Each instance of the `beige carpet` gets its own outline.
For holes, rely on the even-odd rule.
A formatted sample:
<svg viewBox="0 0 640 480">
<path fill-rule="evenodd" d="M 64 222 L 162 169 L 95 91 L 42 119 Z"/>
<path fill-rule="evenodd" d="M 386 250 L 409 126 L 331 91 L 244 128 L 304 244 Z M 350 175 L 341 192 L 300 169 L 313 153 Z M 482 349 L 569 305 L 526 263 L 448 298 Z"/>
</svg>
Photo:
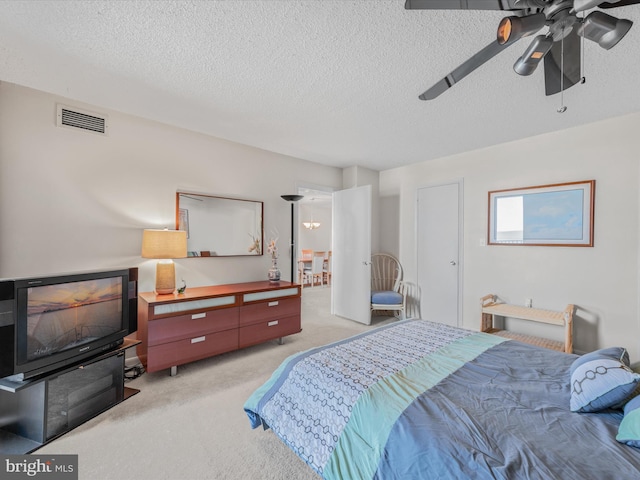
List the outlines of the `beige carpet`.
<svg viewBox="0 0 640 480">
<path fill-rule="evenodd" d="M 387 317 L 375 317 L 371 327 L 330 315 L 330 287 L 316 287 L 303 289 L 302 312 L 302 332 L 286 338 L 283 346 L 275 341 L 178 367 L 178 376 L 170 377 L 167 371 L 147 374 L 126 384 L 130 387 L 141 389 L 139 393 L 35 452 L 39 454 L 79 454 L 79 480 L 123 480 L 270 479 L 319 479 L 317 475 L 270 431 L 252 430 L 242 406 L 252 392 L 268 379 L 272 371 L 289 355 L 362 332 L 393 320 Z"/>
</svg>

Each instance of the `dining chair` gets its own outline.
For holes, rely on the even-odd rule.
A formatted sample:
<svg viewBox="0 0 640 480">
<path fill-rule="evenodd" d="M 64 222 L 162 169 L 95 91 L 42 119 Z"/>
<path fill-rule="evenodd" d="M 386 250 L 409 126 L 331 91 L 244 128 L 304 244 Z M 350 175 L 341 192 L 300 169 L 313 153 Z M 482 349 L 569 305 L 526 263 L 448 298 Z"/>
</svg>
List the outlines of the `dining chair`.
<svg viewBox="0 0 640 480">
<path fill-rule="evenodd" d="M 314 253 L 312 249 L 302 249 L 300 258 L 298 262 L 298 283 L 303 287 L 307 282 L 312 283 L 312 265 Z"/>
<path fill-rule="evenodd" d="M 313 255 L 312 268 L 312 277 L 311 282 L 314 287 L 318 281 L 322 287 L 324 284 L 324 273 L 325 251 L 315 251 Z"/>
<path fill-rule="evenodd" d="M 323 271 L 324 280 L 325 284 L 329 285 L 331 284 L 332 264 L 332 251 L 328 251 L 326 257 L 325 255 L 325 259 Z"/>
</svg>

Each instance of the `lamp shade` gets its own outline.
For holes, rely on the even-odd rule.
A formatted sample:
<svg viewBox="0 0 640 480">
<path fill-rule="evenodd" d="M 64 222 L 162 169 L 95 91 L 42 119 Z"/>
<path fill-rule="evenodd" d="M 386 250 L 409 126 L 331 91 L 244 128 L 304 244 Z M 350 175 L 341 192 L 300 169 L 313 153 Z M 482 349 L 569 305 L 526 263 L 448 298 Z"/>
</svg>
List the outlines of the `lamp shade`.
<svg viewBox="0 0 640 480">
<path fill-rule="evenodd" d="M 175 230 L 145 229 L 143 232 L 141 257 L 145 258 L 166 259 L 183 258 L 187 257 L 187 237 L 185 231 Z"/>
</svg>

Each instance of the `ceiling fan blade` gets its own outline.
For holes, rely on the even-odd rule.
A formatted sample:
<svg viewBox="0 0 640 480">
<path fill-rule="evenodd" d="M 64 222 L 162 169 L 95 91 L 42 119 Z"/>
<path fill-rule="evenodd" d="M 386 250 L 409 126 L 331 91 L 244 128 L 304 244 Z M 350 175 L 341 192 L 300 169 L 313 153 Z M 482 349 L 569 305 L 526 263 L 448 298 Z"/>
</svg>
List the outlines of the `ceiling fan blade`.
<svg viewBox="0 0 640 480">
<path fill-rule="evenodd" d="M 547 96 L 555 94 L 567 89 L 581 81 L 581 40 L 574 29 L 570 34 L 565 37 L 563 41 L 554 42 L 553 46 L 544 58 L 545 92 Z M 564 48 L 564 64 L 561 69 L 562 55 L 562 48 Z M 564 74 L 561 83 L 561 70 Z"/>
<path fill-rule="evenodd" d="M 410 10 L 412 9 L 423 10 L 504 10 L 508 11 L 515 10 L 523 10 L 528 7 L 521 5 L 522 0 L 406 0 L 405 5 L 405 9 Z"/>
<path fill-rule="evenodd" d="M 496 41 L 484 48 L 466 61 L 418 97 L 422 100 L 431 100 L 443 93 L 476 69 L 498 54 L 513 43 L 500 44 Z"/>
<path fill-rule="evenodd" d="M 615 8 L 620 7 L 632 5 L 640 3 L 640 0 L 619 0 L 621 1 L 613 2 L 605 2 L 598 5 L 598 8 L 607 9 Z"/>
</svg>

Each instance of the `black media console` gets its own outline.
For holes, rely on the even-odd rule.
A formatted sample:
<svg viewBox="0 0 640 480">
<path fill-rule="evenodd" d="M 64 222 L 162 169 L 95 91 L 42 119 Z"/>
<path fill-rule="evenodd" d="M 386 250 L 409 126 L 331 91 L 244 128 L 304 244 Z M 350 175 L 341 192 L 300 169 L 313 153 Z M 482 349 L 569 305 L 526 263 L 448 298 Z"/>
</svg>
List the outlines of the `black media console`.
<svg viewBox="0 0 640 480">
<path fill-rule="evenodd" d="M 12 381 L 9 377 L 0 379 L 0 454 L 24 454 L 29 453 L 137 393 L 138 390 L 124 386 L 124 372 L 125 350 L 138 345 L 141 341 L 126 339 L 120 347 L 39 378 L 23 381 Z"/>
</svg>

